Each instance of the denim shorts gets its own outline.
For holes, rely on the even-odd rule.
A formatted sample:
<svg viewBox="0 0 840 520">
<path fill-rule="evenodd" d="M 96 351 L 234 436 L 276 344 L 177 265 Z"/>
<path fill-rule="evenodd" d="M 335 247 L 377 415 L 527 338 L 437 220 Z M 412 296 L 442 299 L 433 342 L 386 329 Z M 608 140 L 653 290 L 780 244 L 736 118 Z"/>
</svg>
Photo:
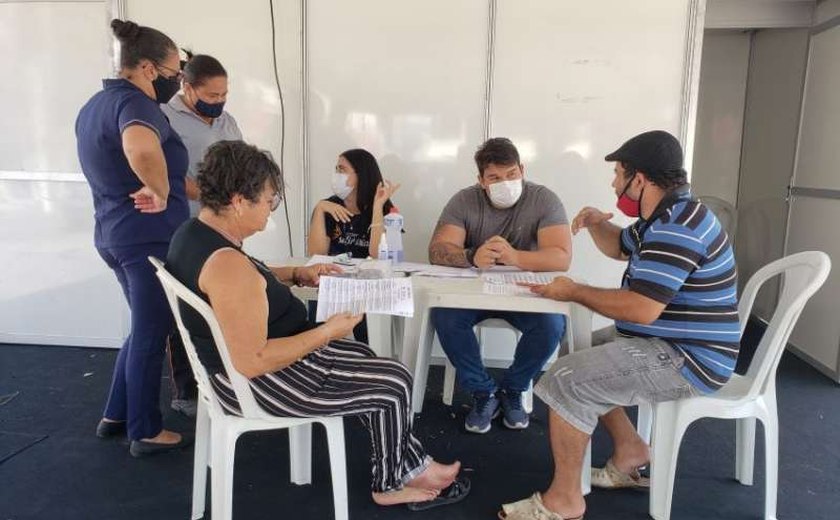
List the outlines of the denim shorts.
<svg viewBox="0 0 840 520">
<path fill-rule="evenodd" d="M 618 337 L 613 341 L 561 357 L 545 372 L 535 387 L 534 393 L 569 423 L 584 433 L 591 434 L 597 425 L 598 418 L 619 406 L 634 406 L 645 402 L 652 403 L 702 395 L 680 374 L 685 358 L 666 342 L 657 338 L 630 338 Z"/>
</svg>

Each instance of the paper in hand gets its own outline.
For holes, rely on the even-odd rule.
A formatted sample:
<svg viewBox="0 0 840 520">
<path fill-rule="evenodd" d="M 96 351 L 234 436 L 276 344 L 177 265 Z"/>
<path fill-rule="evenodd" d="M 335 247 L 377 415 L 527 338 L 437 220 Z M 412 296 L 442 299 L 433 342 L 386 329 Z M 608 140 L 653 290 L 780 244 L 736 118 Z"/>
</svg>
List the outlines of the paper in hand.
<svg viewBox="0 0 840 520">
<path fill-rule="evenodd" d="M 385 314 L 409 317 L 413 316 L 414 308 L 413 292 L 410 278 L 405 277 L 374 279 L 362 279 L 325 276 L 321 276 L 319 285 L 316 321 L 321 322 L 336 314 L 347 312 L 354 314 L 368 313 L 379 314 Z"/>
</svg>

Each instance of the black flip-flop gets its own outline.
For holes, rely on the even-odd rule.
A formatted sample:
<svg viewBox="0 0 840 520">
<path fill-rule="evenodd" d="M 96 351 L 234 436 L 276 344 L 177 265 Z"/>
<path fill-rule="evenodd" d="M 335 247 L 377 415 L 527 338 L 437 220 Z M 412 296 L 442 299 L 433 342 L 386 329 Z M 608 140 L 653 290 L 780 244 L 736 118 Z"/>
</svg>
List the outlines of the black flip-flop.
<svg viewBox="0 0 840 520">
<path fill-rule="evenodd" d="M 441 506 L 453 504 L 460 502 L 469 494 L 471 487 L 470 479 L 464 476 L 455 478 L 455 481 L 446 488 L 444 488 L 436 498 L 432 500 L 421 502 L 414 502 L 406 504 L 407 508 L 412 511 L 422 511 Z"/>
</svg>

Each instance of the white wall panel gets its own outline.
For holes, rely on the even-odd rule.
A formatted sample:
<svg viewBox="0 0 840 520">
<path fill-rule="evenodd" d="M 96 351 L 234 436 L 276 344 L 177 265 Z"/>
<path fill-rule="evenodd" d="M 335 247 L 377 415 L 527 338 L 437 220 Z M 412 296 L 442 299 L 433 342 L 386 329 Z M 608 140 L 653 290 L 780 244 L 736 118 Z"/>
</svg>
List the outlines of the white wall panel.
<svg viewBox="0 0 840 520">
<path fill-rule="evenodd" d="M 0 240 L 4 245 L 0 251 L 0 342 L 119 347 L 128 328 L 127 306 L 112 273 L 99 257 L 93 245 L 93 219 L 91 195 L 87 184 L 74 182 L 4 181 L 0 185 Z"/>
<path fill-rule="evenodd" d="M 270 151 L 279 162 L 280 152 L 280 104 L 273 75 L 269 5 L 268 1 L 252 1 L 233 4 L 224 0 L 126 0 L 126 11 L 128 19 L 160 29 L 175 40 L 178 45 L 218 58 L 229 73 L 229 94 L 226 109 L 237 119 L 245 140 Z M 301 124 L 300 61 L 300 1 L 274 1 L 279 75 L 284 94 L 286 114 L 285 175 L 295 254 L 302 255 L 304 214 L 300 130 Z M 281 207 L 271 217 L 267 230 L 246 241 L 245 250 L 266 261 L 278 262 L 289 254 L 285 216 Z"/>
<path fill-rule="evenodd" d="M 363 147 L 376 156 L 385 177 L 403 185 L 393 199 L 406 219 L 404 245 L 407 260 L 427 261 L 427 248 L 436 220 L 446 202 L 459 189 L 476 181 L 472 155 L 482 139 L 487 31 L 487 2 L 478 0 L 459 2 L 436 0 L 409 4 L 384 0 L 347 1 L 308 1 L 307 28 L 309 76 L 310 204 L 330 195 L 330 177 L 339 153 L 350 148 Z"/>
<path fill-rule="evenodd" d="M 840 277 L 837 273 L 840 265 L 840 242 L 836 238 L 836 234 L 829 236 L 832 223 L 840 222 L 840 202 L 836 200 L 795 197 L 792 204 L 787 253 L 791 254 L 799 251 L 818 250 L 826 252 L 831 258 L 833 263 L 832 272 L 824 285 L 811 299 L 801 315 L 791 336 L 790 342 L 807 355 L 826 372 L 833 373 L 835 379 L 840 381 L 838 358 L 840 350 L 840 322 L 837 303 L 840 296 Z"/>
<path fill-rule="evenodd" d="M 604 162 L 603 157 L 635 134 L 652 129 L 665 129 L 679 136 L 682 83 L 685 65 L 688 1 L 661 0 L 645 2 L 643 10 L 637 3 L 614 0 L 582 4 L 543 0 L 526 2 L 500 1 L 498 5 L 492 110 L 492 135 L 510 137 L 519 147 L 528 178 L 551 188 L 560 196 L 571 219 L 586 204 L 614 211 L 616 200 L 611 186 L 613 164 Z M 600 286 L 617 286 L 625 265 L 608 259 L 598 252 L 586 232 L 574 238 L 573 272 Z M 617 216 L 615 222 L 626 224 L 629 220 Z"/>
<path fill-rule="evenodd" d="M 0 66 L 8 75 L 0 85 L 0 96 L 4 101 L 0 129 L 0 207 L 0 300 L 0 342 L 119 347 L 128 325 L 127 311 L 119 287 L 93 247 L 93 211 L 90 191 L 82 179 L 76 155 L 74 121 L 79 108 L 101 85 L 101 79 L 110 73 L 108 32 L 105 2 L 0 3 Z M 67 181 L 27 180 L 61 178 Z"/>
<path fill-rule="evenodd" d="M 758 31 L 754 36 L 747 91 L 738 203 L 738 232 L 736 236 L 736 255 L 741 288 L 758 269 L 784 255 L 784 243 L 788 209 L 786 198 L 793 169 L 808 42 L 808 29 L 776 29 Z M 752 312 L 764 320 L 769 319 L 775 307 L 777 292 L 773 281 L 769 290 L 760 292 Z"/>
<path fill-rule="evenodd" d="M 91 94 L 101 88 L 101 79 L 110 69 L 109 53 L 110 41 L 107 30 L 105 2 L 0 3 L 0 65 L 8 77 L 0 83 L 0 96 L 3 100 L 3 115 L 0 120 L 0 171 L 80 173 L 76 152 L 74 124 L 78 110 Z M 72 44 L 73 53 L 68 55 L 67 48 Z"/>
<path fill-rule="evenodd" d="M 821 0 L 816 7 L 816 12 L 815 23 L 818 24 L 826 22 L 831 19 L 840 16 L 840 0 Z"/>
<path fill-rule="evenodd" d="M 797 188 L 812 188 L 823 190 L 829 195 L 825 198 L 794 197 L 791 207 L 788 230 L 786 252 L 791 253 L 811 249 L 825 251 L 832 259 L 834 270 L 820 292 L 815 295 L 803 312 L 791 337 L 791 342 L 819 368 L 833 377 L 836 381 L 840 381 L 840 322 L 837 318 L 837 302 L 840 297 L 840 277 L 836 274 L 840 261 L 840 244 L 831 224 L 840 221 L 840 184 L 837 173 L 837 166 L 840 161 L 836 137 L 840 131 L 840 99 L 836 87 L 840 77 L 840 25 L 812 34 L 793 186 Z"/>
<path fill-rule="evenodd" d="M 722 29 L 810 27 L 813 17 L 815 0 L 707 0 L 707 7 L 706 28 Z"/>
<path fill-rule="evenodd" d="M 840 84 L 840 26 L 815 34 L 811 39 L 811 50 L 807 82 L 805 92 L 796 173 L 796 186 L 840 190 L 840 176 L 837 171 L 840 160 L 840 146 L 836 146 L 835 136 L 840 135 L 840 98 L 837 91 Z"/>
<path fill-rule="evenodd" d="M 692 185 L 697 195 L 718 197 L 735 206 L 738 198 L 738 180 L 740 167 L 742 138 L 750 47 L 750 35 L 743 31 L 707 31 L 704 35 L 694 157 L 692 171 Z"/>
</svg>

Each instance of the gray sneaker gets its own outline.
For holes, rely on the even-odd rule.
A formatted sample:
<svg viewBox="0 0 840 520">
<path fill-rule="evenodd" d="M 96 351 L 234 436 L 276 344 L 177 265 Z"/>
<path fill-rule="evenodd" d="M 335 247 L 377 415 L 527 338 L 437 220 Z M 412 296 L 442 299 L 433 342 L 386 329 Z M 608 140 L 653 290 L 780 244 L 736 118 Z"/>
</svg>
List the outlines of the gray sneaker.
<svg viewBox="0 0 840 520">
<path fill-rule="evenodd" d="M 494 394 L 485 392 L 475 392 L 473 395 L 473 407 L 467 415 L 465 422 L 465 429 L 470 432 L 482 434 L 488 432 L 491 428 L 491 421 L 499 415 L 499 401 Z"/>
<path fill-rule="evenodd" d="M 503 424 L 510 429 L 526 429 L 529 425 L 529 416 L 525 411 L 522 404 L 522 392 L 513 392 L 509 393 L 503 390 L 500 394 L 501 398 L 501 404 L 503 411 Z"/>
<path fill-rule="evenodd" d="M 171 408 L 175 411 L 180 413 L 190 418 L 196 418 L 197 412 L 197 400 L 177 399 L 173 399 L 171 402 Z"/>
</svg>

